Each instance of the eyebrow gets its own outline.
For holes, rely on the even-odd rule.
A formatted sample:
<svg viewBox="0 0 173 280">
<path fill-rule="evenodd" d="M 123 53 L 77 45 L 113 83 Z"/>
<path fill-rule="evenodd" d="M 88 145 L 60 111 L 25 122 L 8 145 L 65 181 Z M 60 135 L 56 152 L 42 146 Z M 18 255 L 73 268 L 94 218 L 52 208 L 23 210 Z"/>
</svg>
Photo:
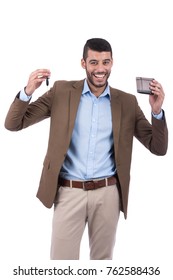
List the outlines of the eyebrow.
<svg viewBox="0 0 173 280">
<path fill-rule="evenodd" d="M 95 59 L 91 59 L 91 60 L 88 61 L 90 62 L 97 62 L 99 60 Z M 103 62 L 107 62 L 105 61 L 109 62 L 112 60 L 110 59 L 104 59 Z"/>
</svg>

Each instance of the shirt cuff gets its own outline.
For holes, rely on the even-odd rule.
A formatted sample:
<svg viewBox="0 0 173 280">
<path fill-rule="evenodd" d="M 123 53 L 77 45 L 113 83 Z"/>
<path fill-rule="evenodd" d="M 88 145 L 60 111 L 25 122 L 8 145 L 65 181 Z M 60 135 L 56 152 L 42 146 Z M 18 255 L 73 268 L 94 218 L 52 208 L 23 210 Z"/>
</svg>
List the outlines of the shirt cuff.
<svg viewBox="0 0 173 280">
<path fill-rule="evenodd" d="M 20 91 L 19 95 L 19 99 L 23 101 L 28 102 L 31 98 L 33 96 L 30 96 L 26 95 L 25 90 L 24 88 Z"/>
<path fill-rule="evenodd" d="M 161 111 L 159 114 L 155 114 L 152 112 L 153 117 L 159 120 L 161 120 L 163 117 L 163 111 L 161 110 Z"/>
</svg>

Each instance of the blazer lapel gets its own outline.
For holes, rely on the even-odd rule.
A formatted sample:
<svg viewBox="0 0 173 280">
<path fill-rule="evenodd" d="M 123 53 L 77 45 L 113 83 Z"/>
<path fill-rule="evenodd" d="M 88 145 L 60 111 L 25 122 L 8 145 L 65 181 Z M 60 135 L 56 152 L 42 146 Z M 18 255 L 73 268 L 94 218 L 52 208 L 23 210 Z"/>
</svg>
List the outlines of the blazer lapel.
<svg viewBox="0 0 173 280">
<path fill-rule="evenodd" d="M 70 109 L 69 126 L 69 134 L 70 140 L 72 134 L 75 122 L 77 112 L 80 100 L 81 95 L 82 93 L 84 82 L 84 80 L 82 80 L 74 83 L 72 89 L 70 91 Z"/>
<path fill-rule="evenodd" d="M 111 97 L 111 101 L 112 119 L 113 134 L 115 150 L 115 156 L 117 160 L 117 155 L 119 140 L 120 131 L 121 119 L 121 104 L 118 91 L 115 89 L 110 88 Z"/>
</svg>

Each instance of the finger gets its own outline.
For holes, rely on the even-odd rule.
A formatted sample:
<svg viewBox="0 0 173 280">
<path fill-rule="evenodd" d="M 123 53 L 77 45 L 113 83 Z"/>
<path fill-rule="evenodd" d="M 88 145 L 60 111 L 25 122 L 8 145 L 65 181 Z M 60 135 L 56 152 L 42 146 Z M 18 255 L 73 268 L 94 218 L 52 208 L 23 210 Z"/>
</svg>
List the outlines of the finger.
<svg viewBox="0 0 173 280">
<path fill-rule="evenodd" d="M 154 90 L 152 90 L 152 93 L 155 95 L 153 96 L 157 96 L 159 99 L 163 100 L 165 95 L 163 90 L 157 87 L 156 86 Z"/>
<path fill-rule="evenodd" d="M 161 84 L 156 81 L 154 81 L 150 83 L 150 88 L 152 92 L 152 93 L 157 94 L 164 92 L 163 91 Z"/>
<path fill-rule="evenodd" d="M 46 77 L 50 76 L 51 72 L 50 74 L 50 70 L 46 69 L 39 69 L 38 71 L 37 69 L 36 75 L 42 77 Z"/>
<path fill-rule="evenodd" d="M 151 86 L 156 87 L 160 89 L 162 89 L 162 86 L 158 81 L 154 80 L 150 83 Z"/>
<path fill-rule="evenodd" d="M 38 80 L 41 81 L 42 81 L 48 77 L 50 77 L 51 72 L 49 71 L 51 70 L 45 69 L 37 69 L 37 70 L 31 73 L 30 78 L 32 80 L 40 79 L 45 78 L 42 80 Z"/>
</svg>

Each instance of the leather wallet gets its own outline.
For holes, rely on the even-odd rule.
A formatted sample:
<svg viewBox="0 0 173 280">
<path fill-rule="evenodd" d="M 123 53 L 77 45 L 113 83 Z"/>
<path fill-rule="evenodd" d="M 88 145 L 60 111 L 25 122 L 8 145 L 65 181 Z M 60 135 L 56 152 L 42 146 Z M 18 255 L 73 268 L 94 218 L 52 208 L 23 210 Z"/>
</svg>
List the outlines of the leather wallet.
<svg viewBox="0 0 173 280">
<path fill-rule="evenodd" d="M 136 77 L 136 81 L 137 91 L 139 93 L 145 94 L 149 94 L 152 95 L 152 93 L 149 87 L 150 86 L 150 82 L 155 78 L 148 78 L 140 77 Z"/>
</svg>

